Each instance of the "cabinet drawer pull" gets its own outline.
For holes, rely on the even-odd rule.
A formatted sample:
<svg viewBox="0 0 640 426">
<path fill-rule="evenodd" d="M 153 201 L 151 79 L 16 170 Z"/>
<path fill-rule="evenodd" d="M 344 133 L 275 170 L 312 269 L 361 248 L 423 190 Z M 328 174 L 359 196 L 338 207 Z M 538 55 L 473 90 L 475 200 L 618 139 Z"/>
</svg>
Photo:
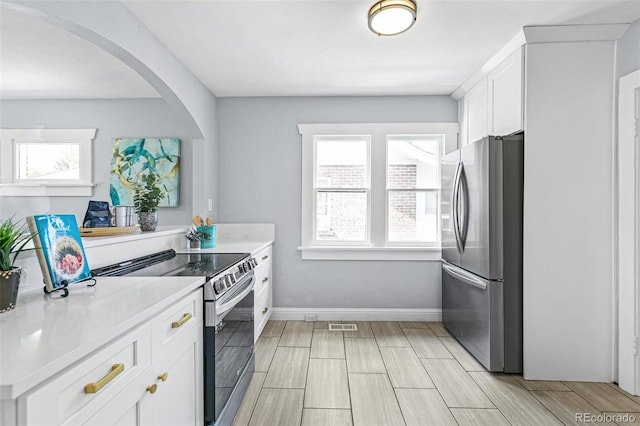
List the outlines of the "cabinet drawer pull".
<svg viewBox="0 0 640 426">
<path fill-rule="evenodd" d="M 110 382 L 121 373 L 124 371 L 124 364 L 115 364 L 111 367 L 111 371 L 106 375 L 95 383 L 90 383 L 86 385 L 84 389 L 86 394 L 93 394 L 98 392 L 102 388 Z"/>
<path fill-rule="evenodd" d="M 263 307 L 262 314 L 266 314 L 268 312 L 269 308 L 267 307 L 265 307 L 264 309 Z"/>
<path fill-rule="evenodd" d="M 150 392 L 148 393 L 154 394 L 157 390 L 157 384 L 152 384 L 154 385 L 147 386 L 146 391 Z"/>
<path fill-rule="evenodd" d="M 192 318 L 192 314 L 190 313 L 185 313 L 182 318 L 178 321 L 172 322 L 171 326 L 173 327 L 171 328 L 178 328 L 180 327 L 190 319 Z"/>
<path fill-rule="evenodd" d="M 168 376 L 167 372 L 166 372 L 162 373 L 162 374 L 158 376 L 158 379 L 162 381 L 163 382 L 165 382 L 166 381 Z"/>
<path fill-rule="evenodd" d="M 263 261 L 267 260 L 269 256 L 267 255 L 263 255 L 261 260 Z"/>
<path fill-rule="evenodd" d="M 262 282 L 263 284 L 267 282 L 268 281 L 268 277 L 266 277 L 262 279 Z"/>
</svg>

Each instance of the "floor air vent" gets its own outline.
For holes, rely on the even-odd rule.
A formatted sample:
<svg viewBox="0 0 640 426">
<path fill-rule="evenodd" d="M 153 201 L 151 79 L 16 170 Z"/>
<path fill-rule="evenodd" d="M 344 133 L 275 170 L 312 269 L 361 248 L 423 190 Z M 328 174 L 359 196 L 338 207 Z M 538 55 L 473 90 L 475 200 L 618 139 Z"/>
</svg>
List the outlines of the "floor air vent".
<svg viewBox="0 0 640 426">
<path fill-rule="evenodd" d="M 329 330 L 332 331 L 357 331 L 357 325 L 355 324 L 329 324 Z"/>
</svg>

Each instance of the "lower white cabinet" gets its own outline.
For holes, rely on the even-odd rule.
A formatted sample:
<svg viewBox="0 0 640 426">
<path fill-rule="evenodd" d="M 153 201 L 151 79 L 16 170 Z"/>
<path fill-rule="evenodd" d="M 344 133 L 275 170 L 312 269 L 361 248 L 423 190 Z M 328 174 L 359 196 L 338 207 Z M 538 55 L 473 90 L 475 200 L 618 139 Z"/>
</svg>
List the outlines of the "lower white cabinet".
<svg viewBox="0 0 640 426">
<path fill-rule="evenodd" d="M 200 288 L 126 334 L 116 339 L 56 376 L 46 384 L 27 393 L 18 399 L 18 424 L 25 425 L 79 424 L 96 425 L 197 425 L 203 424 L 203 344 L 202 289 Z"/>
<path fill-rule="evenodd" d="M 257 341 L 272 313 L 272 245 L 268 246 L 252 256 L 259 262 L 254 271 L 255 275 L 254 296 L 254 339 Z"/>
</svg>

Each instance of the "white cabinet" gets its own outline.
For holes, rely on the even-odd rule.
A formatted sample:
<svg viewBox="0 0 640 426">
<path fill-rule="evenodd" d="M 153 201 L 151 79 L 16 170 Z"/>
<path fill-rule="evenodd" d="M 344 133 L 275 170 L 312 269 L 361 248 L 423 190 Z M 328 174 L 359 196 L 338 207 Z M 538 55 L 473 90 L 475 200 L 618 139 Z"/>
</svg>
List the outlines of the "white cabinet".
<svg viewBox="0 0 640 426">
<path fill-rule="evenodd" d="M 182 425 L 197 425 L 203 422 L 202 288 L 200 288 L 177 302 L 163 312 L 137 326 L 131 331 L 116 339 L 56 376 L 44 385 L 27 393 L 18 399 L 18 423 L 27 425 L 75 424 Z"/>
<path fill-rule="evenodd" d="M 464 102 L 466 129 L 466 141 L 463 141 L 463 144 L 468 144 L 480 139 L 488 134 L 487 121 L 488 112 L 487 111 L 487 79 L 485 77 L 472 88 L 464 97 Z"/>
<path fill-rule="evenodd" d="M 520 48 L 488 74 L 487 80 L 488 110 L 488 132 L 492 135 L 507 135 L 524 129 L 523 96 L 523 49 Z"/>
<path fill-rule="evenodd" d="M 255 275 L 254 298 L 254 334 L 256 342 L 272 313 L 272 246 L 270 245 L 254 255 L 254 257 L 258 263 L 254 271 Z"/>
</svg>

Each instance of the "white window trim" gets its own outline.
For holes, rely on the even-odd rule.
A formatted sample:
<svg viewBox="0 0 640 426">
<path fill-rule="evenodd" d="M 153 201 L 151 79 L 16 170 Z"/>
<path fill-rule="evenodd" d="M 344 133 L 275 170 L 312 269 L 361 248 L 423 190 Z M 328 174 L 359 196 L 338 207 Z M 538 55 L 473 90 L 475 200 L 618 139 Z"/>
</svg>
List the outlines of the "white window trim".
<svg viewBox="0 0 640 426">
<path fill-rule="evenodd" d="M 302 259 L 314 260 L 440 260 L 440 245 L 428 247 L 405 244 L 387 243 L 386 226 L 370 226 L 376 223 L 386 223 L 386 175 L 381 173 L 371 174 L 370 188 L 378 188 L 382 190 L 371 191 L 369 202 L 378 208 L 370 209 L 369 229 L 369 243 L 359 245 L 317 245 L 314 241 L 314 203 L 312 199 L 315 195 L 314 186 L 314 135 L 371 135 L 371 145 L 381 136 L 385 141 L 385 149 L 370 149 L 371 170 L 384 170 L 386 166 L 386 134 L 445 134 L 445 144 L 443 155 L 457 149 L 458 123 L 392 123 L 350 124 L 342 123 L 340 124 L 298 124 L 298 130 L 301 136 L 302 148 L 301 238 L 301 244 L 298 248 L 302 254 Z"/>
<path fill-rule="evenodd" d="M 0 129 L 0 196 L 93 196 L 92 167 L 93 163 L 92 154 L 92 142 L 95 137 L 96 129 Z M 48 143 L 58 143 L 73 142 L 79 144 L 80 152 L 80 177 L 76 180 L 55 181 L 35 180 L 30 182 L 16 181 L 15 149 L 16 143 L 22 141 Z"/>
</svg>

